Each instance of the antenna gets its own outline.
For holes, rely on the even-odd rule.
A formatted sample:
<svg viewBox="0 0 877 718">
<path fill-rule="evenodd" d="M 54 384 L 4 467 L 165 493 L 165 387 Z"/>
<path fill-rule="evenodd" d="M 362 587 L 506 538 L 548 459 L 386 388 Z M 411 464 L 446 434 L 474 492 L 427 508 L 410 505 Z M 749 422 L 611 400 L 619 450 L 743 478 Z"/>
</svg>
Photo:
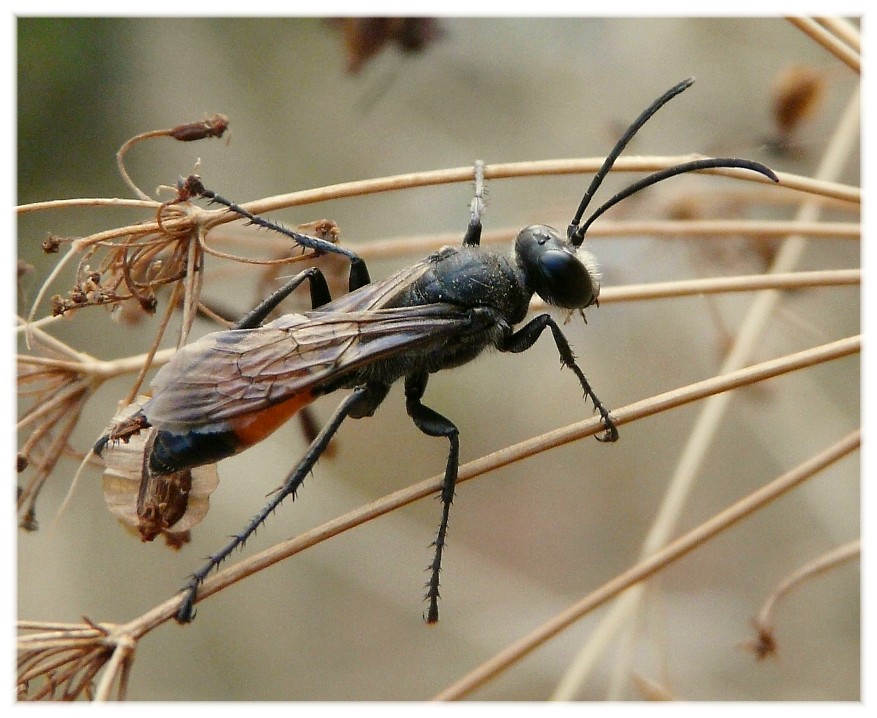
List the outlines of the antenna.
<svg viewBox="0 0 877 718">
<path fill-rule="evenodd" d="M 695 78 L 689 78 L 674 86 L 658 98 L 641 113 L 625 132 L 613 148 L 592 180 L 567 231 L 567 237 L 576 248 L 582 244 L 585 233 L 595 219 L 617 203 L 643 189 L 664 180 L 683 173 L 705 169 L 722 168 L 738 168 L 751 170 L 760 173 L 775 182 L 780 181 L 774 172 L 762 164 L 754 161 L 736 158 L 707 158 L 684 163 L 656 172 L 630 185 L 602 205 L 580 226 L 581 219 L 595 193 L 619 156 L 636 133 L 659 109 L 671 99 L 685 90 L 693 84 Z"/>
</svg>

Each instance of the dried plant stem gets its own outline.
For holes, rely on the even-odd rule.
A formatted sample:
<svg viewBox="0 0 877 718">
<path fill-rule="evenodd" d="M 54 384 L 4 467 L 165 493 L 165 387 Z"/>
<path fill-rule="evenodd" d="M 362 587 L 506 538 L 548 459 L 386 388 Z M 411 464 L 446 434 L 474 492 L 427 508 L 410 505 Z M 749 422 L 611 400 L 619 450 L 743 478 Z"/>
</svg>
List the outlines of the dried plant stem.
<svg viewBox="0 0 877 718">
<path fill-rule="evenodd" d="M 112 360 L 101 360 L 88 356 L 76 361 L 60 360 L 45 357 L 18 355 L 18 362 L 24 365 L 28 364 L 60 369 L 74 370 L 101 380 L 105 380 L 111 378 L 140 371 L 145 362 L 149 359 L 150 354 L 146 353 Z M 151 366 L 158 367 L 168 362 L 177 349 L 165 349 L 156 352 L 152 355 Z"/>
<path fill-rule="evenodd" d="M 174 314 L 175 308 L 183 289 L 180 283 L 175 282 L 167 308 L 149 350 L 145 355 L 143 362 L 140 366 L 136 378 L 124 400 L 123 404 L 128 404 L 134 401 L 140 390 L 148 370 L 154 366 L 154 358 L 158 352 L 158 348 L 169 323 Z"/>
<path fill-rule="evenodd" d="M 425 172 L 414 173 L 350 182 L 261 199 L 241 206 L 256 215 L 274 210 L 336 199 L 431 185 L 469 181 L 474 171 L 470 166 Z M 72 242 L 67 252 L 55 266 L 38 291 L 27 318 L 28 324 L 32 321 L 49 288 L 74 256 L 96 245 L 164 232 L 185 234 L 194 231 L 205 231 L 215 226 L 237 219 L 237 215 L 224 209 L 204 210 L 192 205 L 179 215 L 161 221 L 145 222 L 96 233 Z M 489 179 L 587 173 L 596 171 L 602 162 L 602 158 L 588 158 L 509 163 L 485 166 L 485 178 Z M 788 189 L 859 204 L 861 200 L 860 188 L 779 172 L 781 187 Z M 635 157 L 619 158 L 614 167 L 615 171 L 636 172 L 660 170 L 700 156 L 694 155 L 670 157 Z M 732 169 L 704 170 L 704 172 L 767 184 L 768 180 L 755 173 Z M 79 199 L 19 206 L 16 212 L 23 213 L 40 209 L 56 209 L 83 204 Z M 132 205 L 129 200 L 87 200 L 96 204 L 127 206 L 148 206 L 157 210 L 162 205 L 144 201 Z"/>
<path fill-rule="evenodd" d="M 807 287 L 858 285 L 861 280 L 861 270 L 850 269 L 772 274 L 745 275 L 610 287 L 601 292 L 601 304 L 619 302 L 766 289 L 795 289 Z M 18 361 L 21 366 L 44 367 L 48 369 L 74 371 L 101 381 L 138 371 L 136 387 L 142 383 L 144 367 L 160 367 L 171 358 L 176 349 L 157 350 L 157 343 L 146 353 L 113 360 L 101 360 L 85 353 L 77 351 L 38 329 L 37 339 L 55 351 L 68 355 L 69 359 L 27 355 L 19 355 Z M 44 405 L 35 408 L 36 414 L 23 417 L 20 424 L 47 413 L 51 407 Z M 158 336 L 162 334 L 171 316 L 170 312 L 164 317 Z M 172 295 L 169 306 L 176 304 Z M 19 320 L 19 330 L 26 325 Z M 543 304 L 535 301 L 534 306 L 539 307 Z M 133 401 L 133 396 L 129 396 L 127 402 Z"/>
<path fill-rule="evenodd" d="M 74 256 L 94 246 L 120 240 L 131 242 L 133 237 L 143 237 L 161 232 L 182 233 L 196 232 L 205 233 L 209 228 L 236 219 L 236 215 L 225 210 L 206 210 L 189 205 L 179 216 L 166 219 L 162 222 L 146 222 L 97 233 L 72 242 L 67 252 L 55 266 L 39 289 L 27 318 L 26 338 L 29 346 L 31 328 L 38 308 L 51 286 Z M 465 167 L 427 172 L 413 173 L 340 184 L 263 199 L 244 205 L 250 212 L 257 213 L 345 197 L 453 182 L 470 181 L 473 169 Z M 502 178 L 595 172 L 603 160 L 599 158 L 497 164 L 485 167 L 485 178 Z M 854 203 L 860 203 L 861 193 L 858 188 L 799 176 L 779 173 L 782 187 L 805 192 L 813 196 L 827 197 Z M 614 167 L 616 171 L 655 171 L 689 160 L 696 155 L 688 155 L 680 157 L 637 157 L 619 158 Z M 71 200 L 20 206 L 16 212 L 23 213 L 40 209 L 55 209 L 82 204 Z M 733 177 L 752 182 L 769 182 L 755 173 L 729 169 L 705 171 Z M 159 203 L 142 202 L 132 205 L 128 200 L 88 200 L 107 205 L 162 207 Z"/>
<path fill-rule="evenodd" d="M 817 364 L 857 353 L 861 347 L 861 336 L 854 336 L 705 380 L 655 396 L 613 411 L 612 416 L 618 426 L 727 391 Z M 361 524 L 432 494 L 441 488 L 443 476 L 439 475 L 395 492 L 289 540 L 278 544 L 222 570 L 204 582 L 197 597 L 199 601 L 249 576 L 314 545 Z M 460 483 L 565 444 L 599 433 L 602 428 L 601 417 L 593 417 L 523 441 L 460 466 L 458 477 Z M 147 614 L 149 621 L 166 620 L 175 615 L 181 597 L 176 597 Z"/>
<path fill-rule="evenodd" d="M 648 553 L 658 548 L 675 523 L 688 492 L 687 488 L 674 488 L 683 483 L 689 484 L 690 478 L 696 474 L 727 407 L 728 395 L 706 402 L 700 421 L 682 454 L 668 494 L 668 498 L 652 531 L 644 543 L 643 552 Z M 725 373 L 745 365 L 781 295 L 775 290 L 767 290 L 756 297 L 742 324 L 733 348 L 723 364 L 721 372 Z M 845 163 L 857 135 L 859 112 L 858 93 L 857 91 L 826 152 L 824 162 L 816 173 L 816 177 L 834 177 L 840 172 Z M 770 274 L 782 274 L 792 270 L 804 249 L 805 240 L 797 235 L 785 240 L 770 270 Z M 798 214 L 798 219 L 805 221 L 816 221 L 818 208 L 805 203 Z"/>
<path fill-rule="evenodd" d="M 280 543 L 224 569 L 205 581 L 199 593 L 199 601 L 245 578 L 323 541 L 438 491 L 441 487 L 442 476 L 438 475 L 395 492 L 323 524 L 292 539 Z M 621 425 L 725 391 L 858 352 L 861 347 L 861 337 L 856 336 L 786 356 L 661 394 L 614 411 L 613 416 L 617 424 Z M 527 440 L 467 463 L 460 467 L 458 482 L 464 482 L 492 471 L 570 442 L 598 433 L 603 428 L 599 417 L 594 417 Z M 176 595 L 125 625 L 115 627 L 112 634 L 126 637 L 135 642 L 158 625 L 172 619 L 179 607 L 181 596 Z M 20 631 L 42 626 L 75 638 L 66 624 L 48 624 L 26 621 L 19 624 Z M 34 650 L 38 640 L 52 641 L 57 638 L 49 634 L 37 638 L 32 636 L 19 639 L 19 651 Z M 492 664 L 490 675 L 494 675 L 505 666 Z M 477 686 L 472 686 L 455 696 L 447 691 L 442 697 L 457 697 Z M 650 563 L 652 573 L 661 567 Z M 106 675 L 101 683 L 113 680 Z M 105 696 L 106 690 L 101 688 L 98 692 Z"/>
<path fill-rule="evenodd" d="M 701 412 L 683 449 L 652 527 L 644 540 L 640 555 L 645 558 L 658 550 L 672 533 L 693 486 L 700 467 L 710 448 L 729 405 L 731 394 L 725 393 L 710 398 L 702 405 Z M 617 626 L 622 625 L 639 606 L 644 586 L 638 586 L 623 598 L 603 619 L 604 627 L 596 631 L 575 660 L 555 691 L 554 698 L 561 700 L 572 699 L 596 662 L 597 657 Z M 741 325 L 733 346 L 720 371 L 725 374 L 745 365 L 781 295 L 777 290 L 766 290 L 756 296 Z M 824 153 L 823 161 L 814 176 L 822 180 L 829 180 L 838 177 L 858 138 L 859 116 L 859 92 L 857 87 Z M 790 272 L 803 251 L 806 241 L 803 237 L 791 236 L 784 241 L 769 271 L 773 274 Z M 798 212 L 797 220 L 810 222 L 817 220 L 819 206 L 805 201 Z"/>
<path fill-rule="evenodd" d="M 178 215 L 160 221 L 145 222 L 96 233 L 73 241 L 67 252 L 55 266 L 39 289 L 27 317 L 28 325 L 33 322 L 37 310 L 51 286 L 74 256 L 98 245 L 112 244 L 115 240 L 131 243 L 137 238 L 169 233 L 173 235 L 207 231 L 214 226 L 235 220 L 238 216 L 226 210 L 205 210 L 193 205 L 177 205 Z M 273 210 L 346 197 L 359 196 L 381 192 L 455 182 L 469 181 L 474 174 L 471 166 L 426 172 L 412 173 L 340 184 L 262 199 L 243 205 L 248 211 L 259 214 Z M 485 177 L 489 179 L 596 172 L 603 158 L 588 158 L 498 164 L 485 167 Z M 860 203 L 862 192 L 857 188 L 831 182 L 817 181 L 805 177 L 780 173 L 781 187 L 853 203 Z M 693 154 L 680 157 L 636 157 L 618 158 L 613 170 L 632 172 L 659 170 L 699 156 Z M 70 200 L 19 206 L 16 212 L 24 213 L 41 209 L 58 209 L 68 206 L 82 206 L 82 200 Z M 756 173 L 732 169 L 705 170 L 705 172 L 761 183 L 770 182 Z M 87 200 L 95 205 L 152 207 L 157 210 L 163 205 L 143 200 L 134 204 L 124 199 Z M 29 328 L 25 333 L 30 344 Z"/>
<path fill-rule="evenodd" d="M 823 27 L 815 20 L 810 18 L 794 17 L 787 17 L 788 21 L 794 25 L 816 42 L 823 47 L 857 73 L 861 73 L 861 57 L 859 53 L 848 45 L 845 40 L 838 39 L 830 30 Z"/>
<path fill-rule="evenodd" d="M 116 156 L 118 169 L 123 179 L 137 196 L 144 200 L 149 200 L 148 196 L 135 184 L 128 174 L 124 164 L 124 157 L 131 148 L 138 143 L 161 137 L 166 137 L 185 142 L 201 140 L 210 137 L 222 137 L 228 127 L 228 118 L 224 115 L 218 113 L 207 116 L 201 121 L 187 123 L 168 129 L 155 130 L 142 133 L 126 141 L 119 149 Z"/>
<path fill-rule="evenodd" d="M 794 272 L 685 280 L 614 287 L 601 291 L 600 300 L 601 305 L 617 302 L 731 292 L 738 292 L 768 289 L 791 289 L 807 287 L 857 285 L 861 283 L 861 269 L 850 269 L 848 270 L 828 270 L 805 272 Z"/>
<path fill-rule="evenodd" d="M 588 231 L 588 239 L 611 237 L 638 237 L 701 238 L 718 239 L 748 237 L 761 239 L 770 238 L 783 238 L 791 234 L 823 239 L 856 240 L 861 239 L 861 225 L 857 222 L 822 222 L 727 220 L 614 220 L 602 219 Z M 371 259 L 398 256 L 401 252 L 419 255 L 460 241 L 460 232 L 447 232 L 415 237 L 401 237 L 357 243 L 357 253 L 367 259 Z M 521 228 L 505 228 L 482 232 L 481 245 L 508 244 Z"/>
<path fill-rule="evenodd" d="M 75 428 L 79 415 L 87 397 L 87 392 L 84 386 L 80 385 L 68 400 L 67 413 L 59 425 L 55 427 L 57 433 L 51 440 L 38 464 L 36 473 L 26 486 L 22 487 L 17 503 L 19 507 L 27 507 L 26 515 L 31 517 L 24 522 L 35 524 L 34 511 L 34 503 L 42 487 L 54 469 L 68 444 L 69 439 Z M 40 437 L 48 435 L 48 432 L 38 432 L 34 434 Z M 32 442 L 28 442 L 28 449 Z"/>
<path fill-rule="evenodd" d="M 59 408 L 72 403 L 77 397 L 83 393 L 86 389 L 81 382 L 75 382 L 70 384 L 56 394 L 50 400 L 45 401 L 34 407 L 23 415 L 16 424 L 16 430 L 20 430 L 30 424 L 53 413 Z"/>
<path fill-rule="evenodd" d="M 167 130 L 158 130 L 140 134 L 126 141 L 117 152 L 116 156 L 118 169 L 121 176 L 124 181 L 141 200 L 148 201 L 152 199 L 136 185 L 129 175 L 124 164 L 124 156 L 134 145 L 146 140 L 153 139 L 158 137 L 167 136 Z"/>
<path fill-rule="evenodd" d="M 824 554 L 800 567 L 784 579 L 780 585 L 776 588 L 764 603 L 754 622 L 755 627 L 758 633 L 758 639 L 749 645 L 755 652 L 758 658 L 762 658 L 776 651 L 776 645 L 773 636 L 773 616 L 774 610 L 779 600 L 794 588 L 807 580 L 832 569 L 848 561 L 858 558 L 861 554 L 861 540 L 855 540 Z"/>
<path fill-rule="evenodd" d="M 723 238 L 730 237 L 779 238 L 794 234 L 816 238 L 849 239 L 859 239 L 861 235 L 861 225 L 857 222 L 808 222 L 792 220 L 784 221 L 749 220 L 662 220 L 640 221 L 636 220 L 616 221 L 602 220 L 588 231 L 588 238 L 624 236 L 693 237 Z"/>
<path fill-rule="evenodd" d="M 815 21 L 831 33 L 844 42 L 857 52 L 861 52 L 861 36 L 858 28 L 844 18 L 832 17 L 815 17 Z"/>
<path fill-rule="evenodd" d="M 472 181 L 473 167 L 459 167 L 360 180 L 263 198 L 240 205 L 255 214 L 338 199 L 430 186 Z M 485 165 L 485 179 L 502 179 L 591 173 L 598 170 L 604 158 L 557 159 Z M 853 186 L 781 172 L 779 189 L 786 189 L 855 204 L 861 203 L 861 189 Z M 80 206 L 100 206 L 157 209 L 162 206 L 159 202 L 106 198 L 59 200 L 21 205 L 15 208 L 18 214 Z M 651 172 L 703 157 L 696 154 L 674 156 L 620 157 L 613 167 L 613 172 Z M 93 243 L 158 232 L 160 228 L 157 221 L 136 224 L 96 233 L 73 244 L 80 249 Z M 774 187 L 773 183 L 755 173 L 732 169 L 715 169 L 698 172 L 731 177 Z M 187 212 L 179 217 L 166 219 L 163 223 L 167 230 L 191 230 L 193 215 Z M 208 227 L 236 220 L 236 215 L 223 209 L 202 210 L 210 219 Z"/>
<path fill-rule="evenodd" d="M 109 700 L 113 685 L 118 681 L 118 694 L 119 700 L 124 700 L 126 696 L 128 679 L 137 643 L 137 640 L 123 632 L 119 632 L 114 641 L 115 646 L 111 658 L 107 664 L 106 669 L 97 687 L 94 697 L 94 701 L 104 701 Z"/>
<path fill-rule="evenodd" d="M 280 209 L 350 197 L 421 187 L 471 181 L 473 176 L 473 167 L 458 167 L 349 182 L 260 199 L 240 205 L 254 214 L 262 214 Z M 548 160 L 485 165 L 485 180 L 590 173 L 597 171 L 602 163 L 603 158 Z M 839 183 L 814 180 L 808 177 L 786 173 L 777 173 L 781 188 L 857 203 L 861 202 L 861 189 Z M 613 172 L 652 172 L 703 157 L 700 155 L 691 154 L 678 156 L 620 157 L 613 167 Z M 703 170 L 701 173 L 725 176 L 775 187 L 771 181 L 756 173 L 733 169 Z M 212 226 L 237 219 L 235 215 L 225 210 L 212 210 L 214 216 L 207 225 Z"/>
<path fill-rule="evenodd" d="M 814 456 L 757 491 L 734 504 L 608 582 L 503 651 L 436 696 L 434 700 L 454 700 L 464 697 L 515 663 L 586 614 L 654 574 L 762 507 L 768 504 L 858 448 L 860 444 L 861 432 L 857 430 L 827 449 Z"/>
<path fill-rule="evenodd" d="M 261 214 L 282 209 L 338 199 L 443 184 L 472 181 L 473 167 L 458 167 L 349 182 L 264 198 L 240 205 L 253 214 Z M 586 158 L 536 161 L 485 165 L 485 179 L 492 179 L 589 173 L 598 170 L 603 158 Z M 857 204 L 861 202 L 861 192 L 859 188 L 834 182 L 819 181 L 803 176 L 786 173 L 778 173 L 781 188 Z M 190 231 L 194 223 L 201 223 L 208 229 L 238 219 L 237 215 L 224 209 L 206 210 L 191 207 L 185 215 L 164 220 L 163 225 L 166 231 L 181 232 Z M 618 158 L 612 171 L 637 172 L 655 171 L 702 157 L 699 155 L 635 157 Z M 130 235 L 141 235 L 159 231 L 158 222 L 141 224 L 95 234 L 77 241 L 74 245 L 81 250 L 92 244 Z M 770 181 L 755 173 L 732 169 L 705 170 L 701 173 L 720 175 L 757 183 L 774 185 Z"/>
<path fill-rule="evenodd" d="M 614 220 L 601 218 L 588 232 L 589 240 L 608 237 L 638 237 L 699 238 L 715 240 L 749 237 L 757 239 L 769 239 L 782 238 L 792 234 L 828 240 L 858 240 L 861 236 L 861 225 L 857 222 L 814 222 L 751 220 Z M 366 260 L 424 255 L 441 247 L 460 243 L 461 232 L 443 232 L 434 234 L 395 237 L 356 243 L 356 252 Z M 510 243 L 521 230 L 517 226 L 483 231 L 481 239 L 481 246 Z M 214 237 L 213 242 L 241 246 L 252 245 L 254 235 L 226 229 Z M 259 235 L 259 247 L 279 251 L 289 250 L 287 239 L 264 234 Z M 309 254 L 298 257 L 277 259 L 246 259 L 249 263 L 261 265 L 280 265 L 308 259 Z M 226 253 L 204 244 L 205 252 L 221 258 L 239 260 L 239 256 Z"/>
<path fill-rule="evenodd" d="M 153 211 L 160 207 L 160 202 L 153 200 L 136 200 L 121 198 L 72 198 L 68 199 L 43 201 L 16 206 L 16 214 L 25 214 L 33 212 L 68 209 L 78 207 L 97 207 L 147 209 Z"/>
<path fill-rule="evenodd" d="M 195 229 L 195 241 L 189 242 L 188 248 L 184 294 L 183 314 L 177 347 L 181 347 L 187 342 L 188 336 L 197 314 L 204 280 L 202 268 L 203 262 L 202 250 L 206 234 L 202 226 Z"/>
<path fill-rule="evenodd" d="M 61 273 L 68 262 L 72 260 L 78 252 L 74 244 L 71 244 L 67 251 L 59 261 L 58 261 L 40 287 L 33 302 L 25 324 L 25 337 L 28 348 L 30 348 L 31 339 L 32 323 L 36 313 L 37 308 L 42 301 L 50 286 Z"/>
<path fill-rule="evenodd" d="M 19 355 L 17 359 L 18 363 L 74 371 L 103 380 L 136 371 L 147 361 L 148 353 L 112 360 L 100 360 L 84 352 L 76 350 L 40 329 L 31 325 L 34 340 L 52 351 L 70 357 L 66 359 L 26 355 Z M 153 366 L 159 366 L 167 362 L 175 352 L 172 348 L 156 352 L 152 361 Z M 17 328 L 20 332 L 29 325 L 22 319 L 18 318 Z"/>
<path fill-rule="evenodd" d="M 649 701 L 679 701 L 680 697 L 667 689 L 667 687 L 653 680 L 638 674 L 634 674 L 630 677 L 642 695 Z"/>
</svg>

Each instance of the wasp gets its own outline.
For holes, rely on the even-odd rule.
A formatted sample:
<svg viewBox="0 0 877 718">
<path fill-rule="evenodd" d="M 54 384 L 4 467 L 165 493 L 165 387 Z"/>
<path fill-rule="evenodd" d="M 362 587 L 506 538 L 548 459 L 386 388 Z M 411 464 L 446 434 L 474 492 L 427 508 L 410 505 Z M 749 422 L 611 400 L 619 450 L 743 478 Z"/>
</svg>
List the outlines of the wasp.
<svg viewBox="0 0 877 718">
<path fill-rule="evenodd" d="M 196 175 L 181 184 L 181 197 L 200 196 L 223 205 L 256 224 L 282 232 L 303 247 L 342 254 L 350 260 L 349 293 L 332 300 L 323 273 L 313 267 L 298 274 L 228 330 L 212 333 L 182 348 L 154 377 L 152 396 L 133 417 L 136 428 L 153 428 L 143 460 L 143 482 L 150 482 L 231 456 L 256 444 L 317 398 L 341 390 L 350 390 L 273 497 L 242 531 L 189 578 L 176 619 L 182 623 L 192 620 L 198 588 L 206 576 L 248 538 L 288 495 L 295 493 L 345 419 L 373 416 L 395 382 L 403 379 L 407 412 L 420 432 L 447 440 L 449 449 L 441 491 L 441 515 L 426 590 L 426 622 L 438 621 L 439 577 L 459 463 L 460 442 L 458 426 L 422 402 L 430 374 L 470 362 L 488 348 L 514 353 L 526 351 L 548 329 L 564 366 L 572 371 L 603 421 L 602 441 L 614 442 L 619 435 L 610 413 L 593 391 L 558 323 L 547 313 L 524 322 L 534 294 L 556 307 L 580 312 L 599 303 L 600 277 L 594 257 L 581 246 L 589 225 L 613 205 L 644 188 L 681 173 L 725 166 L 752 170 L 778 182 L 775 173 L 757 162 L 734 158 L 708 158 L 684 163 L 645 177 L 615 195 L 581 222 L 592 197 L 631 138 L 662 105 L 692 85 L 693 78 L 675 85 L 644 110 L 617 143 L 593 179 L 565 235 L 547 225 L 531 225 L 519 232 L 510 255 L 481 248 L 484 166 L 477 162 L 469 222 L 461 246 L 444 248 L 382 280 L 371 282 L 364 260 L 347 248 L 290 230 L 251 213 L 205 188 Z M 312 310 L 261 323 L 287 295 L 306 282 L 310 287 Z M 94 446 L 98 454 L 123 433 L 111 431 Z"/>
</svg>

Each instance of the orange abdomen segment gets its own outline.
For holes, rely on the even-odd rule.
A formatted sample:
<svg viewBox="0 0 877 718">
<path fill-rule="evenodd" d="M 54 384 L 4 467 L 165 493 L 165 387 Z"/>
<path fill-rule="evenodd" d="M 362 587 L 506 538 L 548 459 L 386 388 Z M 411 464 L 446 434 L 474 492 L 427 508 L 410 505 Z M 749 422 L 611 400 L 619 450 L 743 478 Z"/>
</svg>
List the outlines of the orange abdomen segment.
<svg viewBox="0 0 877 718">
<path fill-rule="evenodd" d="M 159 430 L 155 434 L 148 458 L 149 473 L 154 476 L 166 476 L 172 473 L 212 463 L 239 453 L 266 438 L 297 412 L 316 398 L 312 391 L 300 393 L 265 409 L 218 423 L 180 433 L 168 430 Z"/>
<path fill-rule="evenodd" d="M 297 394 L 286 400 L 257 412 L 236 418 L 228 422 L 229 428 L 233 433 L 240 445 L 239 452 L 250 447 L 266 438 L 301 409 L 315 400 L 316 396 L 312 391 Z"/>
</svg>

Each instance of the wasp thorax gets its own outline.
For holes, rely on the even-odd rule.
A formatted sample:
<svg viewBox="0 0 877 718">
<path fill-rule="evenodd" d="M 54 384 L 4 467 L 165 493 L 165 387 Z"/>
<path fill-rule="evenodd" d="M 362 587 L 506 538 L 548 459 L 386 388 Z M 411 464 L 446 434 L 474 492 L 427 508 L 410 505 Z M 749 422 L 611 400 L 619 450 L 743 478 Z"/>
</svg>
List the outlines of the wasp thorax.
<svg viewBox="0 0 877 718">
<path fill-rule="evenodd" d="M 568 309 L 583 309 L 596 303 L 599 293 L 599 274 L 594 257 L 588 252 L 574 246 L 555 229 L 546 225 L 532 225 L 521 230 L 516 239 L 515 246 L 516 257 L 532 289 L 549 304 Z"/>
</svg>

